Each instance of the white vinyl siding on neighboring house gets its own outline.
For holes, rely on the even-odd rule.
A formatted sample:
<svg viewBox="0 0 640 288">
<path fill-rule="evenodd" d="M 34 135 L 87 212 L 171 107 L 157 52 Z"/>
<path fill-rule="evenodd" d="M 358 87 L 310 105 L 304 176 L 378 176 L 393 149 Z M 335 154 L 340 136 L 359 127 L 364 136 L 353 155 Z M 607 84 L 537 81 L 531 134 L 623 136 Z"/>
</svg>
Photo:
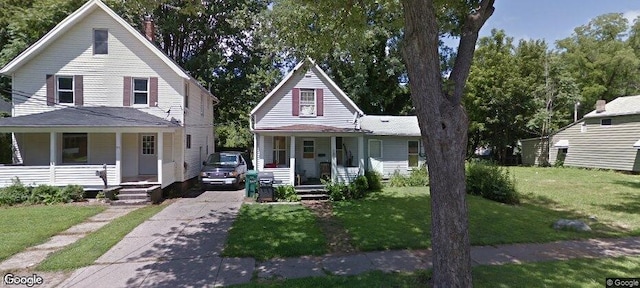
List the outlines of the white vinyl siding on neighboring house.
<svg viewBox="0 0 640 288">
<path fill-rule="evenodd" d="M 143 111 L 164 119 L 175 119 L 184 123 L 184 112 L 178 108 L 183 106 L 184 101 L 182 90 L 185 79 L 176 74 L 170 66 L 155 55 L 126 29 L 118 24 L 102 10 L 97 9 L 72 27 L 16 71 L 12 80 L 13 89 L 22 92 L 14 95 L 15 116 L 44 112 L 63 107 L 56 105 L 43 105 L 47 100 L 46 75 L 74 75 L 74 86 L 78 84 L 77 77 L 81 75 L 83 79 L 83 97 L 85 106 L 123 106 L 123 76 L 146 78 L 157 77 L 158 106 L 167 109 L 160 109 L 149 107 L 136 107 Z M 108 54 L 95 56 L 93 50 L 93 33 L 96 28 L 108 30 Z M 74 96 L 74 104 L 79 106 L 77 90 Z M 176 107 L 167 115 L 168 107 Z M 19 97 L 24 94 L 33 95 L 29 97 Z M 148 103 L 150 107 L 155 103 Z M 52 84 L 57 85 L 53 79 Z"/>
</svg>

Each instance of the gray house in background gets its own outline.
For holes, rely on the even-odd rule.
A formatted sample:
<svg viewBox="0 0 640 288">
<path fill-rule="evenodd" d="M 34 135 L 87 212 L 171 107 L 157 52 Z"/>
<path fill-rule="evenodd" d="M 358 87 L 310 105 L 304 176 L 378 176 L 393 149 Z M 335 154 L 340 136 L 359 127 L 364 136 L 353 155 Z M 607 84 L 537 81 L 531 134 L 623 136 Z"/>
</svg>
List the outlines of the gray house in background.
<svg viewBox="0 0 640 288">
<path fill-rule="evenodd" d="M 10 116 L 11 112 L 12 105 L 11 103 L 7 101 L 2 98 L 0 98 L 0 112 L 4 112 L 9 114 Z"/>
<path fill-rule="evenodd" d="M 604 101 L 599 101 L 597 109 L 589 113 L 582 119 L 565 127 L 551 136 L 549 151 L 549 163 L 553 164 L 558 159 L 563 160 L 565 166 L 608 169 L 624 171 L 633 171 L 640 172 L 640 95 L 620 97 L 605 105 Z M 527 140 L 521 140 L 523 151 L 523 159 L 538 158 L 544 158 L 544 151 L 536 149 Z"/>
</svg>

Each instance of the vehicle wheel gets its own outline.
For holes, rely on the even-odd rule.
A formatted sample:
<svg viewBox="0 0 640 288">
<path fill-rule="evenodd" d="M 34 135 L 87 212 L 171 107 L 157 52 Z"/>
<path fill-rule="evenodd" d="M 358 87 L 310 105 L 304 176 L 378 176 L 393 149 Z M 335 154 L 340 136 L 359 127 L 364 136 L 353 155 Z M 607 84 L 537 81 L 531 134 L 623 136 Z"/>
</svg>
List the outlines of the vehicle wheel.
<svg viewBox="0 0 640 288">
<path fill-rule="evenodd" d="M 233 185 L 233 189 L 238 190 L 242 187 L 241 186 L 240 184 L 241 184 L 240 180 L 241 180 L 239 177 L 237 180 L 236 178 L 236 182 Z"/>
</svg>

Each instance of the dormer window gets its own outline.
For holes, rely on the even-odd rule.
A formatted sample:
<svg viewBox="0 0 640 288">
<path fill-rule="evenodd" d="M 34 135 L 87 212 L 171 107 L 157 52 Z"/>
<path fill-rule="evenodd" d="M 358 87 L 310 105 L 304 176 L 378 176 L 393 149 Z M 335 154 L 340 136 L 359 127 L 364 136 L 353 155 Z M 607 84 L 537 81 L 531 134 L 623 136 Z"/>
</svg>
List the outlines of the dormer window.
<svg viewBox="0 0 640 288">
<path fill-rule="evenodd" d="M 57 103 L 66 104 L 70 104 L 74 103 L 74 93 L 73 76 L 57 76 Z"/>
<path fill-rule="evenodd" d="M 94 29 L 93 32 L 93 54 L 96 55 L 104 55 L 108 54 L 108 30 L 106 29 Z"/>
<path fill-rule="evenodd" d="M 300 108 L 299 115 L 304 116 L 311 117 L 316 116 L 316 99 L 315 90 L 311 89 L 300 89 Z"/>
</svg>

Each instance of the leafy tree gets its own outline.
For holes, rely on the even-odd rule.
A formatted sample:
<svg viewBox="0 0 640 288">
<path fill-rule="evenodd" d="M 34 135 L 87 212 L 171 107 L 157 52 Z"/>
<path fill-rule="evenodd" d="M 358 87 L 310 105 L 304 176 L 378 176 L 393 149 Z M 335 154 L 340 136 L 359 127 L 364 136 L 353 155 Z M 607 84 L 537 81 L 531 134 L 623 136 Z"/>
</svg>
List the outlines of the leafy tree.
<svg viewBox="0 0 640 288">
<path fill-rule="evenodd" d="M 494 11 L 494 0 L 468 1 L 415 0 L 391 1 L 310 1 L 291 1 L 283 0 L 275 2 L 273 9 L 292 10 L 288 12 L 275 12 L 293 16 L 280 19 L 282 23 L 279 36 L 293 47 L 316 59 L 323 59 L 335 46 L 345 51 L 360 51 L 359 47 L 369 35 L 367 16 L 370 11 L 384 10 L 401 12 L 404 20 L 401 49 L 408 76 L 412 102 L 416 112 L 424 141 L 430 180 L 432 215 L 432 239 L 434 255 L 433 287 L 471 287 L 470 253 L 467 208 L 465 198 L 464 163 L 467 145 L 468 118 L 462 104 L 463 92 L 472 61 L 479 30 Z M 445 35 L 459 35 L 460 43 L 448 77 L 443 77 L 439 37 Z M 352 61 L 361 61 L 356 52 L 345 54 Z M 292 6 L 279 6 L 279 2 L 294 5 Z"/>
<path fill-rule="evenodd" d="M 638 94 L 640 79 L 638 73 L 640 66 L 640 60 L 629 42 L 636 43 L 635 31 L 630 39 L 626 40 L 628 28 L 628 20 L 623 17 L 621 13 L 612 13 L 598 16 L 585 25 L 577 27 L 571 37 L 566 38 L 557 42 L 557 46 L 562 53 L 563 61 L 572 75 L 580 89 L 583 101 L 580 110 L 581 116 L 593 109 L 596 101 L 600 99 L 610 101 L 620 96 Z"/>
</svg>

